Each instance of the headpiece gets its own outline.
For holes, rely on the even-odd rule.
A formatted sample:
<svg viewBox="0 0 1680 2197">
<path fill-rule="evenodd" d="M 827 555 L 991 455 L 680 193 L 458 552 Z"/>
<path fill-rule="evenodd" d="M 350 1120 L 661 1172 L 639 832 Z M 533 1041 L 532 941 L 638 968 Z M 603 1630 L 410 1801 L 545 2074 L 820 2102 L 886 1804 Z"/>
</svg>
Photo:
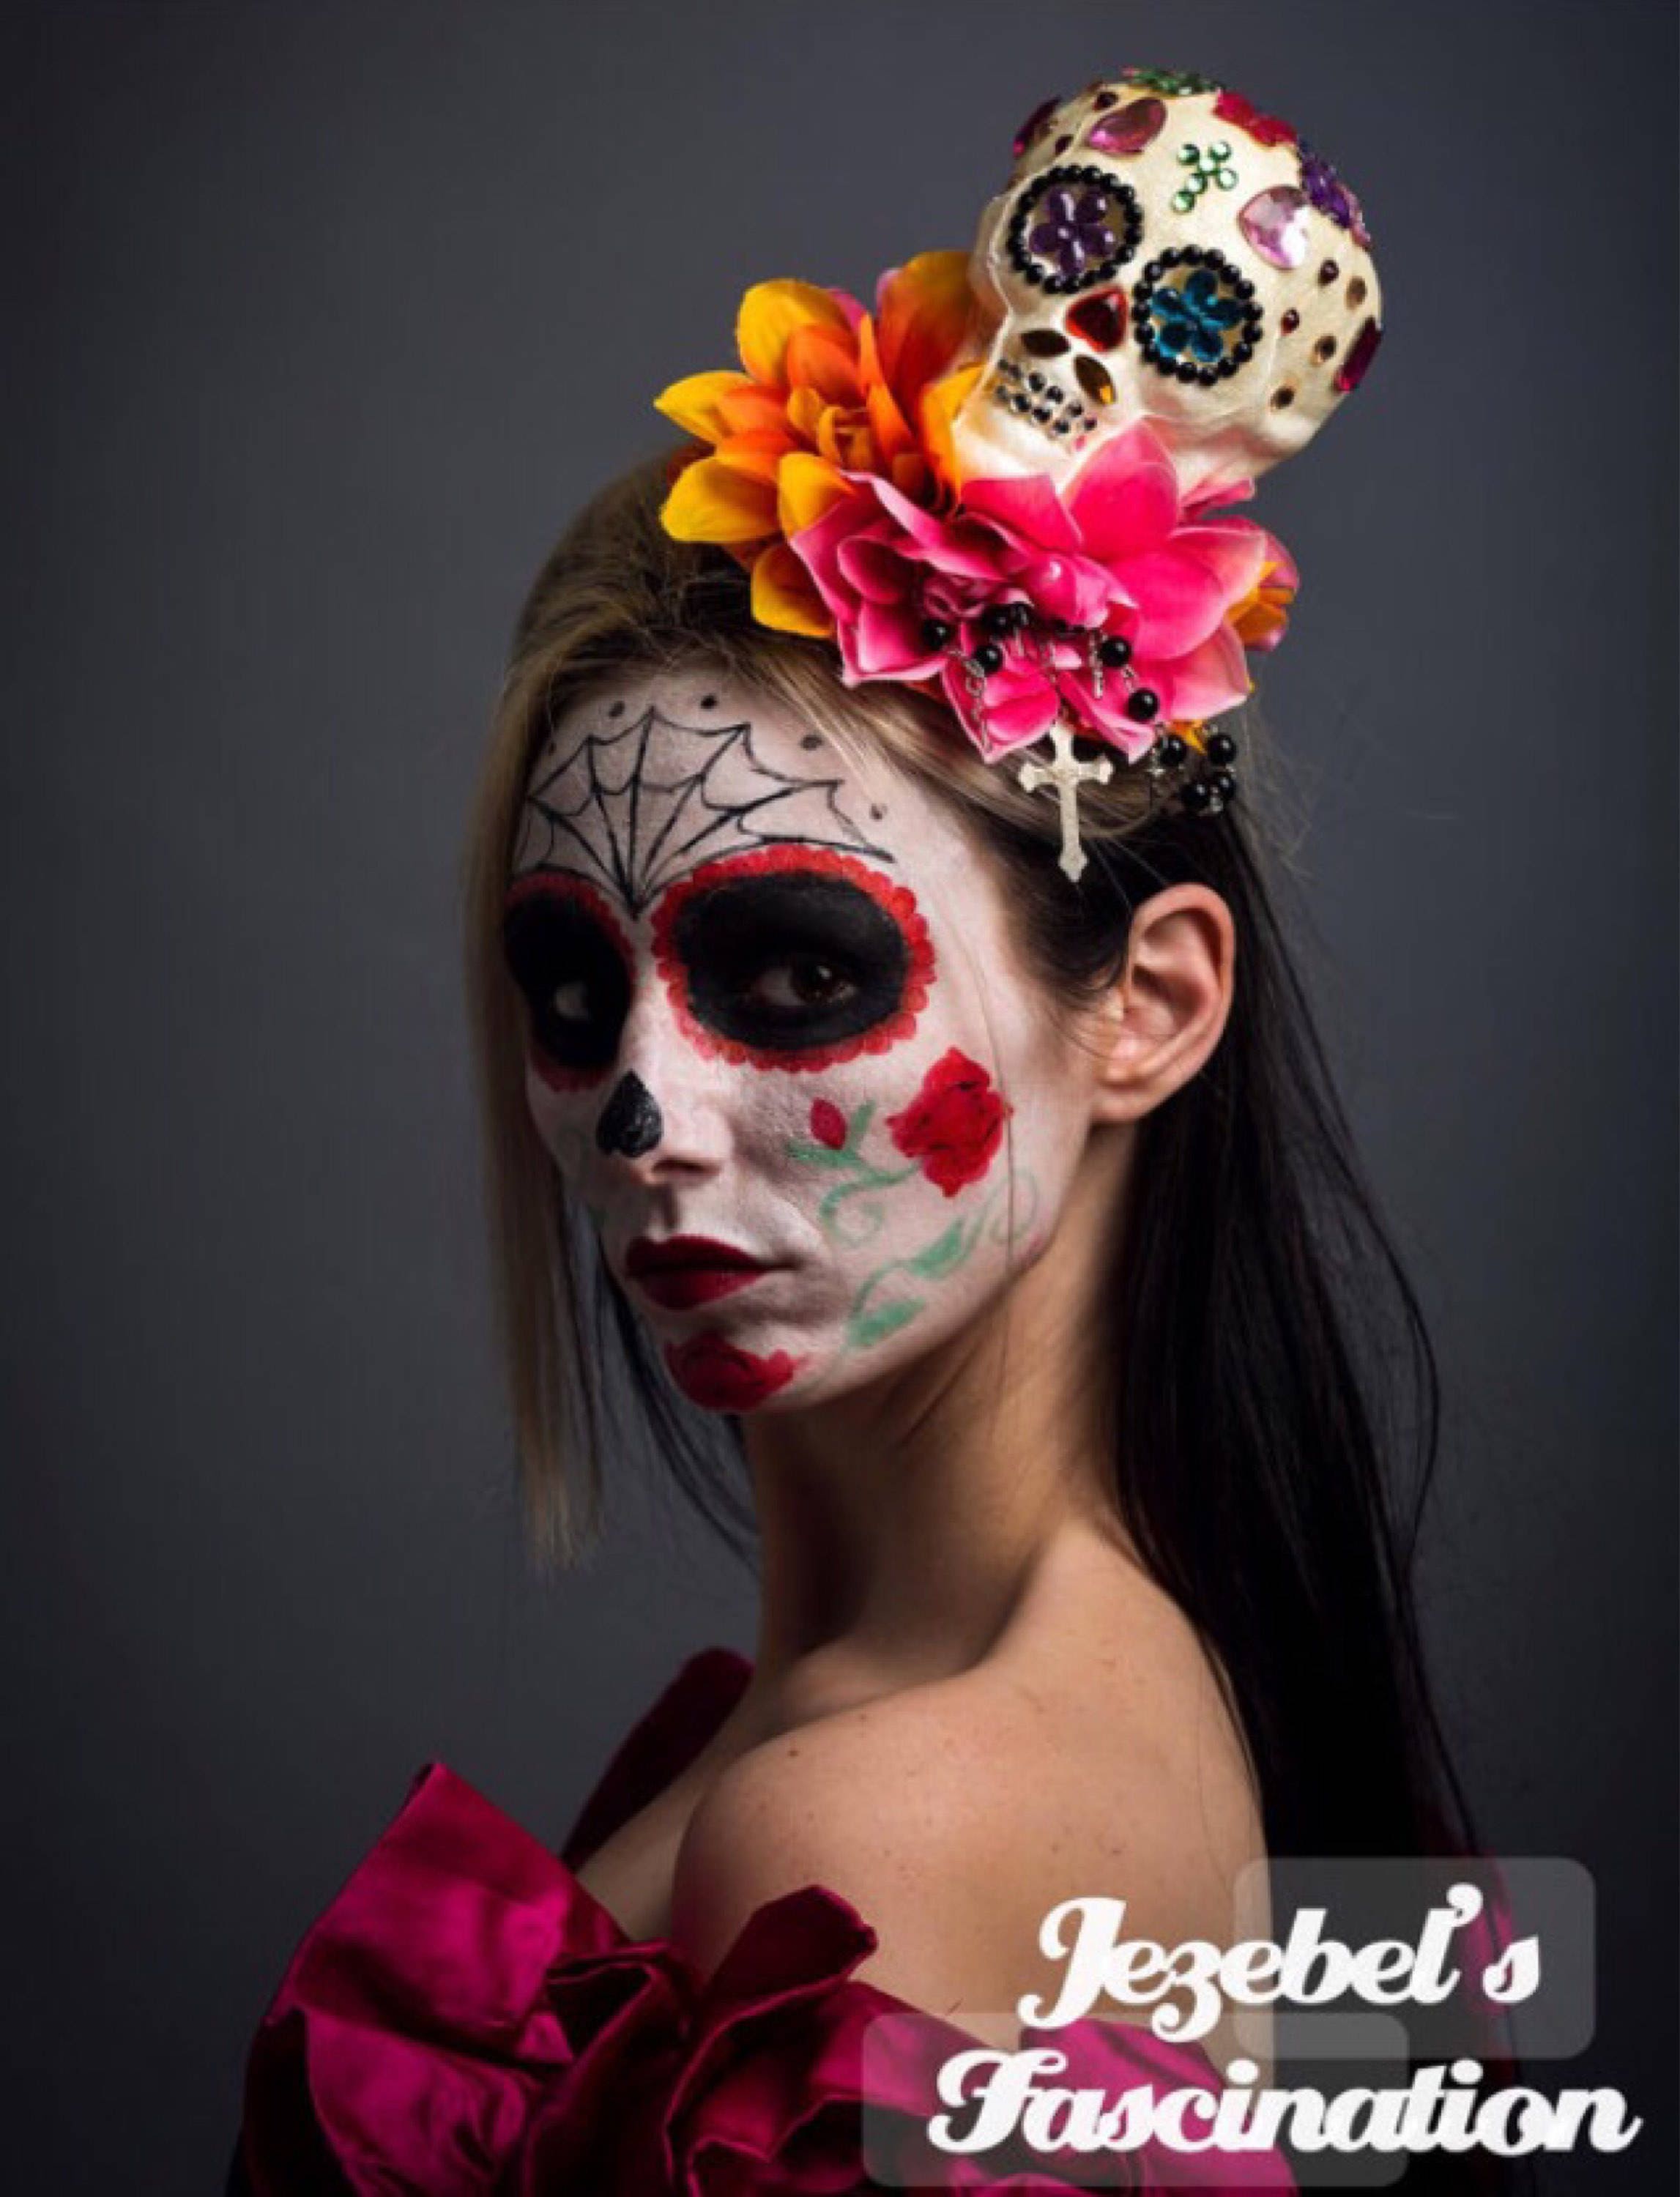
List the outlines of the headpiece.
<svg viewBox="0 0 1680 2197">
<path fill-rule="evenodd" d="M 721 545 L 750 571 L 752 615 L 765 626 L 836 642 L 848 685 L 885 678 L 942 694 L 967 737 L 989 761 L 1049 742 L 1016 764 L 1023 785 L 1051 791 L 1061 803 L 1063 870 L 1079 877 L 1078 786 L 1111 777 L 1115 753 L 1146 774 L 1152 796 L 1215 815 L 1235 794 L 1233 736 L 1209 722 L 1253 690 L 1245 658 L 1280 641 L 1299 578 L 1288 551 L 1262 527 L 1219 509 L 1250 497 L 1258 475 L 1302 445 L 1364 374 L 1381 340 L 1380 295 L 1359 200 L 1289 125 L 1205 77 L 1132 67 L 1070 99 L 1040 106 L 1017 136 L 1010 182 L 985 210 L 972 252 L 928 251 L 881 277 L 872 314 L 845 293 L 788 279 L 756 284 L 743 299 L 737 330 L 742 370 L 696 374 L 664 390 L 658 407 L 708 447 L 684 455 L 662 515 L 672 536 Z"/>
</svg>

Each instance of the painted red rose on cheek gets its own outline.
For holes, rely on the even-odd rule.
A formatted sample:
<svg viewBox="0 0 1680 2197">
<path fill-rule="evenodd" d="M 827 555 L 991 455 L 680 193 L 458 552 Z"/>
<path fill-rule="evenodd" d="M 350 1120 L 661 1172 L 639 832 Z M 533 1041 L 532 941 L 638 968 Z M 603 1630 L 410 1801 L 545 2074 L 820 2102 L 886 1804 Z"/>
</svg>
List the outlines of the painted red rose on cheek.
<svg viewBox="0 0 1680 2197">
<path fill-rule="evenodd" d="M 947 1197 L 985 1174 L 1000 1144 L 1004 1122 L 1013 1110 L 992 1084 L 988 1070 L 953 1047 L 928 1070 L 919 1091 L 908 1106 L 886 1121 L 895 1147 L 907 1156 L 918 1161 L 926 1176 Z"/>
<path fill-rule="evenodd" d="M 847 1136 L 846 1116 L 832 1101 L 819 1099 L 812 1104 L 809 1119 L 809 1132 L 815 1142 L 827 1149 L 837 1151 L 844 1147 Z"/>
</svg>

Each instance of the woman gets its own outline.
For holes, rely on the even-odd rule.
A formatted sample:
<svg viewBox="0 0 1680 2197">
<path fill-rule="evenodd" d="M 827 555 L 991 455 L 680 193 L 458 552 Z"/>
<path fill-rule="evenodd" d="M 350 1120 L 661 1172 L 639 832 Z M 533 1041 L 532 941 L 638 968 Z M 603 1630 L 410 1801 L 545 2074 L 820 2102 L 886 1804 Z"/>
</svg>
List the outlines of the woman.
<svg viewBox="0 0 1680 2197">
<path fill-rule="evenodd" d="M 1022 1997 L 1057 1996 L 1040 1924 L 1064 1899 L 1123 1898 L 1128 1937 L 1228 1945 L 1266 1931 L 1266 1855 L 1450 1852 L 1457 1820 L 1411 1609 L 1410 1545 L 1435 1444 L 1434 1368 L 1416 1305 L 1366 1193 L 1236 787 L 1232 736 L 1208 721 L 1247 693 L 1242 652 L 1276 642 L 1295 577 L 1281 545 L 1243 519 L 1214 516 L 1353 388 L 1375 347 L 1376 293 L 1358 202 L 1281 122 L 1204 79 L 1133 70 L 1033 117 L 973 255 L 929 254 L 885 281 L 873 319 L 837 293 L 777 282 L 749 293 L 739 374 L 692 376 L 661 402 L 702 443 L 607 490 L 562 538 L 524 606 L 471 835 L 468 940 L 495 1243 L 518 1435 L 539 1540 L 571 1551 L 591 1532 L 600 1454 L 640 1416 L 691 1495 L 725 1532 L 756 1527 L 762 1592 L 756 1658 L 698 1655 L 629 1737 L 558 1861 L 439 1770 L 302 1948 L 253 2050 L 244 2152 L 252 2188 L 663 2188 L 725 2154 L 781 2189 L 839 2155 L 837 2041 L 896 2006 L 1012 2049 Z M 1202 163 L 1242 170 L 1241 212 L 1185 183 L 1184 130 Z M 1407 1508 L 1390 1473 L 1409 1437 L 1422 1466 Z M 733 2023 L 734 2076 L 717 2075 L 717 2025 Z M 1240 2049 L 1222 2025 L 1203 2072 Z"/>
</svg>

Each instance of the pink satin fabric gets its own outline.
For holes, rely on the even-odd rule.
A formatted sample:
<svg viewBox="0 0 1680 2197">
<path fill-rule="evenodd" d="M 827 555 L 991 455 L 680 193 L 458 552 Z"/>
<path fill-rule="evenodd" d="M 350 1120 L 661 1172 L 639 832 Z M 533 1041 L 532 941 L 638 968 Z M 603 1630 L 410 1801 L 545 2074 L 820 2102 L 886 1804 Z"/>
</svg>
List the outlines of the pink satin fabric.
<svg viewBox="0 0 1680 2197">
<path fill-rule="evenodd" d="M 751 1673 L 745 1659 L 719 1648 L 693 1656 L 620 1747 L 558 1857 L 441 1763 L 420 1771 L 396 1818 L 303 1940 L 256 2035 L 248 2060 L 241 2154 L 253 2196 L 562 2197 L 816 2197 L 878 2189 L 861 2162 L 864 2032 L 878 2015 L 912 2011 L 851 1974 L 876 1947 L 876 1933 L 845 1899 L 813 1884 L 754 1912 L 714 1974 L 704 1980 L 670 1941 L 632 1942 L 572 1873 L 588 1854 L 693 1758 L 727 1714 Z M 938 2062 L 975 2040 L 924 2014 L 884 2072 L 872 2061 L 867 2100 L 902 2134 L 901 2170 L 921 2188 L 1068 2191 L 1081 2185 L 1041 2167 L 986 2180 L 973 2162 L 935 2152 L 924 2140 Z M 1138 2084 L 1219 2089 L 1218 2071 L 1197 2048 L 1170 2046 L 1142 2029 L 1088 2021 L 1039 2037 L 1069 2055 L 1057 2084 L 1101 2087 L 1108 2098 Z M 1143 2188 L 1207 2187 L 1209 2159 L 1139 2154 Z M 1221 2187 L 1293 2190 L 1284 2161 L 1272 2154 L 1231 2159 Z"/>
</svg>

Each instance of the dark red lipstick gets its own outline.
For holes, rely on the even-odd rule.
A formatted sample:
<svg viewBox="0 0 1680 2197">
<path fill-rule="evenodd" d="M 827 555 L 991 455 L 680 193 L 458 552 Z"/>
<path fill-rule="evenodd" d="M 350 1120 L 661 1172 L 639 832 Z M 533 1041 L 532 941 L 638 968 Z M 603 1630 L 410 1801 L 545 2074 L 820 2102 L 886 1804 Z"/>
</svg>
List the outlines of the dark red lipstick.
<svg viewBox="0 0 1680 2197">
<path fill-rule="evenodd" d="M 659 1240 L 640 1236 L 629 1244 L 625 1257 L 625 1272 L 653 1302 L 667 1309 L 684 1310 L 706 1304 L 750 1285 L 769 1268 L 736 1247 L 701 1236 L 680 1236 Z"/>
</svg>

